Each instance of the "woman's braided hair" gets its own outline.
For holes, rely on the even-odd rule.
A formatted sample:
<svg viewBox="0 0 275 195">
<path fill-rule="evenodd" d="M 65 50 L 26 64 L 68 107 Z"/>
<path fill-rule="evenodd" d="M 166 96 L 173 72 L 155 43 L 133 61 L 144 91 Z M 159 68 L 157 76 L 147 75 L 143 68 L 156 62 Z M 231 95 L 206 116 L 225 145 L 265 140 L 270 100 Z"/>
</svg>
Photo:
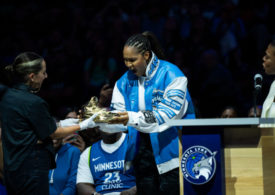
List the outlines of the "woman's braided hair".
<svg viewBox="0 0 275 195">
<path fill-rule="evenodd" d="M 137 49 L 138 53 L 143 54 L 147 51 L 149 51 L 151 56 L 151 51 L 153 51 L 156 55 L 157 57 L 161 59 L 165 59 L 165 55 L 161 46 L 155 35 L 151 32 L 150 31 L 146 31 L 141 34 L 136 34 L 131 36 L 126 42 L 124 46 L 133 47 Z"/>
</svg>

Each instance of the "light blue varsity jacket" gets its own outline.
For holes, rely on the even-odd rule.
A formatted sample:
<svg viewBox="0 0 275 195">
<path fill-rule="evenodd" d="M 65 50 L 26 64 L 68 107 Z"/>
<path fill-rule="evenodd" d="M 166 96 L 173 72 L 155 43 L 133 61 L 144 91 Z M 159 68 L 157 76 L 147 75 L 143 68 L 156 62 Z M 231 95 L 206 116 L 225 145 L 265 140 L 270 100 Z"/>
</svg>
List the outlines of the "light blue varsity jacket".
<svg viewBox="0 0 275 195">
<path fill-rule="evenodd" d="M 111 110 L 127 111 L 129 116 L 128 128 L 129 138 L 129 147 L 126 161 L 132 161 L 138 149 L 138 143 L 139 131 L 146 133 L 150 133 L 150 138 L 157 168 L 160 174 L 165 173 L 175 168 L 179 167 L 178 152 L 178 133 L 176 127 L 171 127 L 166 124 L 167 121 L 172 119 L 188 119 L 195 118 L 195 114 L 193 104 L 187 88 L 187 79 L 180 69 L 175 65 L 169 62 L 163 60 L 159 60 L 154 53 L 146 70 L 146 77 L 138 77 L 129 70 L 117 81 L 114 88 L 111 106 Z"/>
</svg>

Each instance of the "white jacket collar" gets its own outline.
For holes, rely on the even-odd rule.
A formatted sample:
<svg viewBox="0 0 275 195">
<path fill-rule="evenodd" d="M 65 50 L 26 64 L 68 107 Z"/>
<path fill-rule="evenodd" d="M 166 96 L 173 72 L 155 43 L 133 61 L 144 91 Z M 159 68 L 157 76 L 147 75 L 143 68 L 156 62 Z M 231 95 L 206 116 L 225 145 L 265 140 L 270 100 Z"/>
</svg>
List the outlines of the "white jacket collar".
<svg viewBox="0 0 275 195">
<path fill-rule="evenodd" d="M 159 64 L 159 60 L 156 55 L 155 55 L 153 51 L 151 51 L 152 53 L 152 57 L 149 63 L 146 68 L 146 77 L 149 78 L 147 77 L 151 78 L 155 73 Z"/>
</svg>

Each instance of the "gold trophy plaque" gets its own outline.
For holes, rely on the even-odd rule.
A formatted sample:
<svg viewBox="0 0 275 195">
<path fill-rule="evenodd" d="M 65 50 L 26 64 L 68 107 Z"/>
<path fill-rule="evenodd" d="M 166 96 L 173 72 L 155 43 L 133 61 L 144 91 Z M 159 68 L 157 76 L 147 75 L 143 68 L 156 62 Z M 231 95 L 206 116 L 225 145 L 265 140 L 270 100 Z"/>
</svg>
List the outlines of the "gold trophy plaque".
<svg viewBox="0 0 275 195">
<path fill-rule="evenodd" d="M 93 96 L 90 100 L 86 106 L 84 106 L 84 110 L 83 108 L 81 115 L 80 113 L 80 118 L 83 120 L 88 118 L 92 116 L 93 114 L 98 113 L 98 115 L 94 120 L 94 122 L 99 123 L 108 123 L 114 117 L 119 116 L 119 114 L 108 111 L 106 108 L 102 108 L 98 107 L 98 101 L 97 97 Z"/>
</svg>

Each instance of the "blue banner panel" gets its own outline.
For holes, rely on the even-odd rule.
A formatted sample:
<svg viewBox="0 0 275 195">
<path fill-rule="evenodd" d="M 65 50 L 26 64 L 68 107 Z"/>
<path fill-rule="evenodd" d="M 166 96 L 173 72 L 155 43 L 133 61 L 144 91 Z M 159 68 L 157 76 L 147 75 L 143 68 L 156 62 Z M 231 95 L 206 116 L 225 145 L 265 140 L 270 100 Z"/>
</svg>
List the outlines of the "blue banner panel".
<svg viewBox="0 0 275 195">
<path fill-rule="evenodd" d="M 224 188 L 223 169 L 223 156 L 221 148 L 221 135 L 218 133 L 209 133 L 209 135 L 206 131 L 202 134 L 183 134 L 182 139 L 182 152 L 181 167 L 184 179 L 184 195 L 223 195 Z"/>
</svg>

